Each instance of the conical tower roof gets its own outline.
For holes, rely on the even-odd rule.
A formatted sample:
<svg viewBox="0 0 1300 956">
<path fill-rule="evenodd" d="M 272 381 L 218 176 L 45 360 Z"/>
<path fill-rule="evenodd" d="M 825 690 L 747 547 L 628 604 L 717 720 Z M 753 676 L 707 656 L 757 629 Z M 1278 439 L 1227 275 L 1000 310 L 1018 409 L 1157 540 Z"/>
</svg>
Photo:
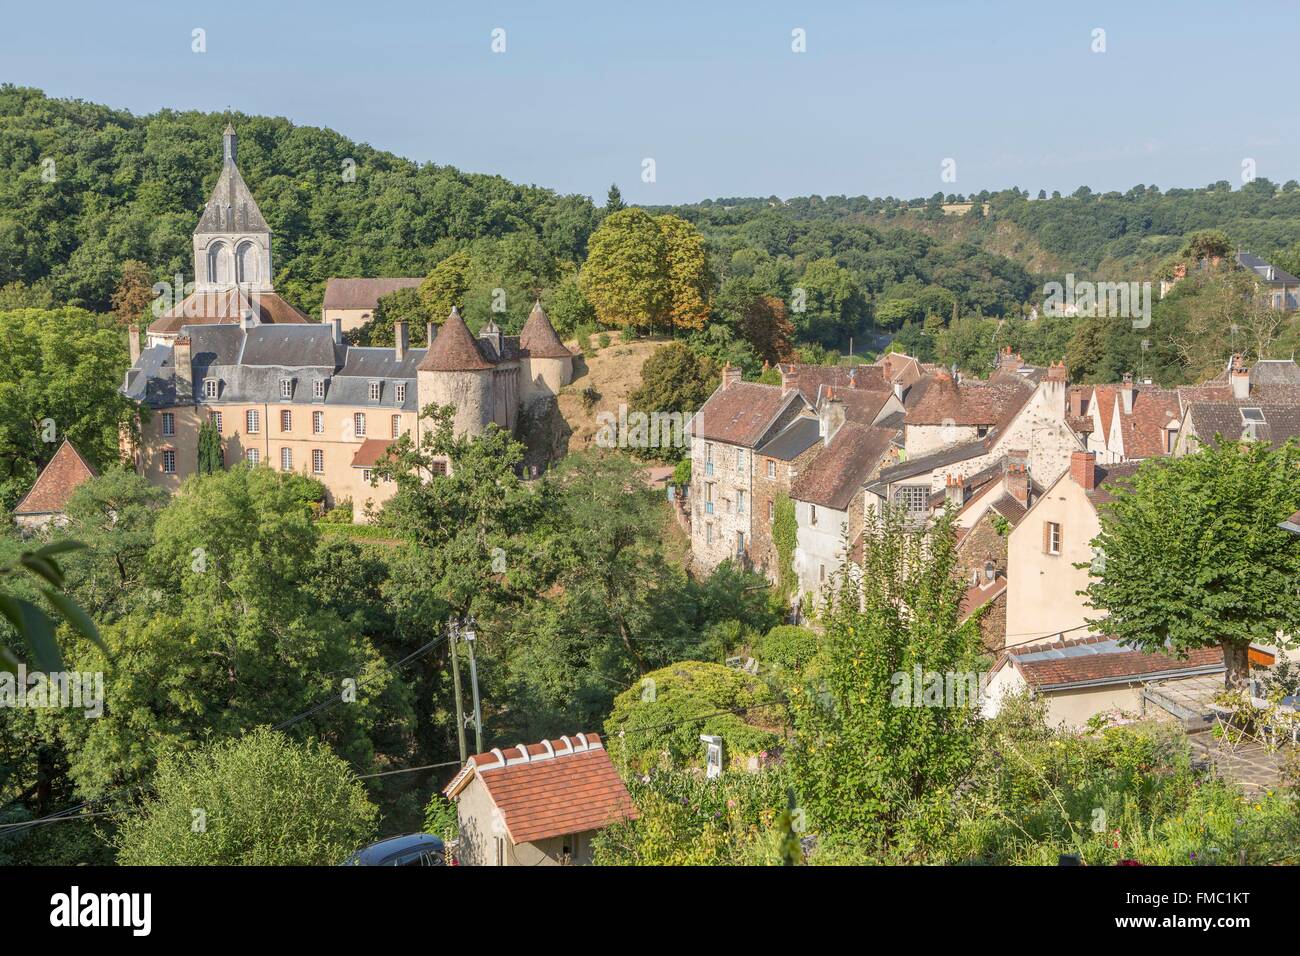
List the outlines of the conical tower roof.
<svg viewBox="0 0 1300 956">
<path fill-rule="evenodd" d="M 562 343 L 538 300 L 532 309 L 520 335 L 520 348 L 533 358 L 569 358 L 573 355 Z"/>
<path fill-rule="evenodd" d="M 224 134 L 223 167 L 195 231 L 195 235 L 239 232 L 244 233 L 269 233 L 270 229 L 261 213 L 236 164 L 236 135 L 232 126 L 228 125 Z"/>
<path fill-rule="evenodd" d="M 457 308 L 453 307 L 449 317 L 443 322 L 425 356 L 418 366 L 420 371 L 476 371 L 493 369 L 493 365 L 485 359 L 460 315 Z"/>
</svg>

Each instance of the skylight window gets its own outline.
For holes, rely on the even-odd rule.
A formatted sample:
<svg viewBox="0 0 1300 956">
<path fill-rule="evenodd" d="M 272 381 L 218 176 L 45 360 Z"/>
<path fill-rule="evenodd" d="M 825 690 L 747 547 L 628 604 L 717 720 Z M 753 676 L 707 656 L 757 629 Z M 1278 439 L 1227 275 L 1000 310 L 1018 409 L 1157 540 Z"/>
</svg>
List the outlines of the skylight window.
<svg viewBox="0 0 1300 956">
<path fill-rule="evenodd" d="M 1262 409 L 1255 407 L 1249 407 L 1240 409 L 1241 416 L 1244 423 L 1251 424 L 1264 424 L 1266 421 Z"/>
</svg>

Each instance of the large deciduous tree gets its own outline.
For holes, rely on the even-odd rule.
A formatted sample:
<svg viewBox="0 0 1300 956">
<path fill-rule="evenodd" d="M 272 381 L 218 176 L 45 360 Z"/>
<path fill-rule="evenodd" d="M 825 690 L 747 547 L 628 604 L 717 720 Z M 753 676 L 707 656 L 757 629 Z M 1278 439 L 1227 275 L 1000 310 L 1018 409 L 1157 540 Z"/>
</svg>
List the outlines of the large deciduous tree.
<svg viewBox="0 0 1300 956">
<path fill-rule="evenodd" d="M 657 223 L 650 215 L 638 208 L 627 208 L 608 216 L 589 240 L 588 258 L 580 274 L 581 288 L 602 323 L 609 326 L 646 330 L 665 324 L 673 301 L 668 275 L 665 240 Z"/>
<path fill-rule="evenodd" d="M 1253 642 L 1270 645 L 1300 636 L 1300 602 L 1295 591 L 1300 580 L 1300 537 L 1278 526 L 1300 507 L 1300 447 L 1294 442 L 1276 449 L 1266 443 L 1224 441 L 1181 458 L 1149 460 L 1101 514 L 1101 532 L 1094 542 L 1100 572 L 1086 590 L 1090 604 L 1107 615 L 1093 623 L 1127 644 L 1146 650 L 1185 654 L 1193 649 L 1219 647 L 1223 649 L 1227 684 L 1232 687 L 1248 673 L 1248 648 Z"/>
<path fill-rule="evenodd" d="M 672 215 L 663 215 L 655 218 L 663 237 L 670 302 L 668 315 L 671 329 L 702 329 L 709 317 L 709 298 L 712 281 L 706 256 L 704 240 L 698 229 L 688 221 Z"/>
</svg>

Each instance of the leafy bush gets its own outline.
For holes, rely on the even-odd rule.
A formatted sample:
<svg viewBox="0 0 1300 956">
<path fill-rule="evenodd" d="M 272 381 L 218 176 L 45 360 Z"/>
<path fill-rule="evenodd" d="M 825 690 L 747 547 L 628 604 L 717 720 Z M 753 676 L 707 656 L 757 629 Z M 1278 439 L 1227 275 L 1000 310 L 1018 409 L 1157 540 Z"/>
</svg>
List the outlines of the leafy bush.
<svg viewBox="0 0 1300 956">
<path fill-rule="evenodd" d="M 657 765 L 665 756 L 669 766 L 700 764 L 705 751 L 699 737 L 703 734 L 723 736 L 725 753 L 730 759 L 775 747 L 780 738 L 771 729 L 782 713 L 767 685 L 754 676 L 722 665 L 695 661 L 684 661 L 651 672 L 617 697 L 605 725 L 610 752 L 617 765 L 642 770 Z"/>
<path fill-rule="evenodd" d="M 780 625 L 769 630 L 756 644 L 755 652 L 761 664 L 774 667 L 779 672 L 796 672 L 802 670 L 816 655 L 818 649 L 817 634 L 806 628 L 789 625 Z"/>
</svg>

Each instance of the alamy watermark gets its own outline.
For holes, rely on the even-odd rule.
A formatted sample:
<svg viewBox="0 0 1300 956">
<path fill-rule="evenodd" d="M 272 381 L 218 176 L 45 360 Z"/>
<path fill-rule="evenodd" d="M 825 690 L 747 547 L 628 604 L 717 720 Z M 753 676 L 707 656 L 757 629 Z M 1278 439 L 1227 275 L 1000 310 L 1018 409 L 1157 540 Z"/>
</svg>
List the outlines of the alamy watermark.
<svg viewBox="0 0 1300 956">
<path fill-rule="evenodd" d="M 596 415 L 597 429 L 594 441 L 600 448 L 631 448 L 638 449 L 661 448 L 691 448 L 690 430 L 692 414 L 680 412 L 653 412 L 629 411 L 626 404 L 620 404 L 617 414 L 604 410 Z"/>
<path fill-rule="evenodd" d="M 891 705 L 895 707 L 931 707 L 935 708 L 976 707 L 981 705 L 987 689 L 989 674 L 984 671 L 926 671 L 918 664 L 910 671 L 895 672 L 891 677 L 892 686 Z"/>
<path fill-rule="evenodd" d="M 44 709 L 49 708 L 80 708 L 88 719 L 103 716 L 104 702 L 104 689 L 103 672 L 87 672 L 65 671 L 48 673 L 28 670 L 20 663 L 15 672 L 0 672 L 0 707 Z"/>
</svg>

